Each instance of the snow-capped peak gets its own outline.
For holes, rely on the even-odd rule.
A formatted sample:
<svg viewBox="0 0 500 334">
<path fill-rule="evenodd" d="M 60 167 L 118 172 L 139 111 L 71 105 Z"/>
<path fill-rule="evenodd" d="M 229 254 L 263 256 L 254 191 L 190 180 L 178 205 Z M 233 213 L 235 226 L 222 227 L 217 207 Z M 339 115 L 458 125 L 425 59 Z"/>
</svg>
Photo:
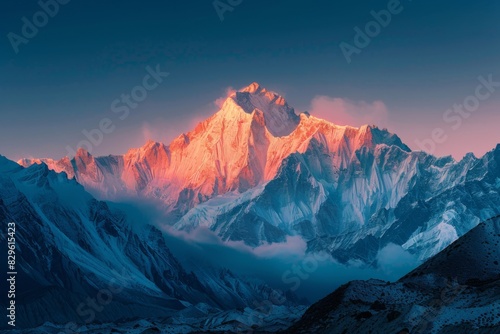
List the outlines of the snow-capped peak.
<svg viewBox="0 0 500 334">
<path fill-rule="evenodd" d="M 18 162 L 23 166 L 44 163 L 57 172 L 66 172 L 69 178 L 74 177 L 100 199 L 115 199 L 125 195 L 137 195 L 161 199 L 171 211 L 176 209 L 176 205 L 189 204 L 178 209 L 183 212 L 214 196 L 237 190 L 244 191 L 275 178 L 285 160 L 294 153 L 321 153 L 315 171 L 333 182 L 336 178 L 335 173 L 325 171 L 326 166 L 336 171 L 345 169 L 353 159 L 357 161 L 356 151 L 363 148 L 373 149 L 380 144 L 400 146 L 403 150 L 410 151 L 396 136 L 385 131 L 370 127 L 355 128 L 346 126 L 339 126 L 305 113 L 298 116 L 281 95 L 263 88 L 257 82 L 230 94 L 218 112 L 198 125 L 193 131 L 181 135 L 167 145 L 149 140 L 143 147 L 129 150 L 126 154 L 117 156 L 95 157 L 80 148 L 73 159 L 66 158 L 56 161 L 49 159 L 25 159 Z"/>
<path fill-rule="evenodd" d="M 232 93 L 226 100 L 223 105 L 221 111 L 226 117 L 234 118 L 240 116 L 233 113 L 243 112 L 250 115 L 255 110 L 259 110 L 263 113 L 267 129 L 274 137 L 280 137 L 289 135 L 297 126 L 300 120 L 294 109 L 290 107 L 284 98 L 278 94 L 262 87 L 258 83 L 254 82 L 248 86 Z"/>
</svg>

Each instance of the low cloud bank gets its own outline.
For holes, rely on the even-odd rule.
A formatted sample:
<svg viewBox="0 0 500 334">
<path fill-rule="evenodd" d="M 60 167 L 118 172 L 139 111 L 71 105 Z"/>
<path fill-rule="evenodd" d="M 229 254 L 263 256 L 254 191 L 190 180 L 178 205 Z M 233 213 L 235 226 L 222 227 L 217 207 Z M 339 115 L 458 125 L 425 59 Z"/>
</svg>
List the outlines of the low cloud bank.
<svg viewBox="0 0 500 334">
<path fill-rule="evenodd" d="M 376 258 L 377 262 L 376 268 L 365 264 L 353 263 L 346 265 L 337 262 L 326 253 L 312 254 L 306 253 L 306 242 L 299 237 L 289 237 L 285 243 L 277 244 L 267 244 L 254 248 L 250 247 L 239 241 L 223 241 L 208 228 L 198 228 L 189 234 L 164 228 L 169 240 L 168 244 L 175 256 L 191 270 L 196 270 L 196 267 L 210 265 L 210 266 L 227 268 L 238 275 L 262 279 L 271 286 L 284 290 L 291 290 L 312 302 L 316 301 L 332 292 L 341 285 L 352 280 L 364 280 L 375 278 L 390 281 L 395 281 L 416 267 L 418 263 L 416 258 L 398 245 L 391 244 L 381 249 Z"/>
<path fill-rule="evenodd" d="M 165 224 L 166 220 L 161 211 L 149 202 L 140 204 L 135 203 L 119 204 L 121 210 L 126 211 L 131 221 L 136 222 L 136 227 L 140 230 L 143 224 L 153 223 L 164 231 L 169 249 L 187 270 L 194 271 L 198 268 L 215 267 L 228 269 L 237 275 L 261 279 L 274 288 L 294 291 L 299 297 L 304 297 L 313 302 L 327 295 L 344 283 L 354 280 L 364 280 L 375 278 L 390 281 L 395 281 L 416 267 L 418 263 L 416 258 L 398 245 L 390 244 L 380 250 L 376 258 L 376 267 L 357 262 L 353 262 L 348 265 L 338 263 L 326 253 L 310 254 L 306 253 L 306 242 L 299 237 L 288 237 L 285 243 L 266 244 L 255 248 L 249 246 L 240 241 L 224 241 L 208 228 L 200 227 L 188 233 L 176 230 Z"/>
</svg>

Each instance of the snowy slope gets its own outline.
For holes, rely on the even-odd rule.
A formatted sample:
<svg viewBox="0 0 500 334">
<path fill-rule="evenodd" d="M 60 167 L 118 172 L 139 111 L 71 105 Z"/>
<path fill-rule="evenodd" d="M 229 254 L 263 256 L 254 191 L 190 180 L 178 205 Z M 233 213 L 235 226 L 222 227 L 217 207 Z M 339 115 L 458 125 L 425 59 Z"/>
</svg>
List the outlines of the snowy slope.
<svg viewBox="0 0 500 334">
<path fill-rule="evenodd" d="M 123 212 L 111 208 L 107 203 L 96 200 L 73 179 L 69 180 L 66 175 L 49 170 L 45 164 L 24 168 L 0 155 L 0 224 L 5 227 L 9 222 L 16 222 L 18 279 L 20 292 L 18 300 L 17 319 L 18 327 L 35 327 L 47 322 L 63 325 L 71 321 L 83 326 L 87 320 L 92 324 L 99 322 L 118 322 L 138 318 L 169 318 L 173 320 L 184 317 L 188 309 L 205 305 L 205 313 L 191 317 L 197 323 L 224 312 L 233 312 L 245 308 L 253 309 L 255 303 L 267 300 L 276 291 L 257 280 L 247 281 L 221 268 L 204 268 L 194 272 L 187 272 L 170 252 L 164 235 L 157 229 L 147 224 L 140 228 Z M 94 297 L 106 301 L 100 312 L 91 312 L 85 302 Z M 296 308 L 296 303 L 292 297 L 279 305 L 284 308 Z M 107 304 L 109 293 L 112 302 Z M 103 290 L 107 291 L 105 296 L 101 295 Z"/>
<path fill-rule="evenodd" d="M 418 268 L 395 283 L 387 283 L 375 280 L 350 282 L 311 307 L 304 315 L 300 321 L 286 332 L 291 333 L 398 333 L 406 328 L 409 333 L 500 333 L 500 216 L 479 225 Z"/>
</svg>

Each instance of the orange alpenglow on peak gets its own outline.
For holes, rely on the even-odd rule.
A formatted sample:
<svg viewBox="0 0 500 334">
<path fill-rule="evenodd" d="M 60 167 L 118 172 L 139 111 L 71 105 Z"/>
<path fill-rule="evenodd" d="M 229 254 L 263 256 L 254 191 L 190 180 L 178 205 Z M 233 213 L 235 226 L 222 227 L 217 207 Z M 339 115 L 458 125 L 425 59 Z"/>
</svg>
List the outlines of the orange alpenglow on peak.
<svg viewBox="0 0 500 334">
<path fill-rule="evenodd" d="M 259 92 L 262 90 L 266 91 L 265 89 L 260 86 L 257 82 L 253 82 L 248 86 L 241 89 L 238 91 L 241 92 L 254 93 Z"/>
<path fill-rule="evenodd" d="M 220 117 L 226 119 L 241 120 L 252 120 L 244 114 L 252 115 L 255 111 L 261 111 L 264 117 L 266 128 L 273 136 L 280 137 L 289 135 L 296 128 L 300 121 L 300 117 L 296 114 L 294 109 L 288 105 L 285 99 L 281 96 L 274 92 L 267 90 L 255 82 L 241 89 L 230 94 L 223 104 L 219 112 L 211 118 L 213 120 Z"/>
<path fill-rule="evenodd" d="M 70 177 L 76 175 L 77 181 L 102 198 L 113 199 L 124 194 L 144 196 L 162 200 L 167 210 L 188 210 L 194 205 L 216 195 L 234 191 L 243 192 L 264 182 L 272 180 L 277 174 L 285 159 L 295 154 L 319 154 L 324 163 L 337 170 L 344 168 L 356 157 L 356 152 L 363 147 L 373 149 L 379 144 L 396 145 L 405 151 L 410 151 L 397 137 L 385 131 L 369 127 L 355 128 L 347 126 L 338 126 L 305 113 L 297 115 L 292 107 L 287 104 L 284 98 L 254 83 L 249 86 L 231 94 L 218 112 L 199 124 L 194 130 L 179 136 L 167 145 L 150 140 L 142 148 L 129 150 L 125 155 L 93 158 L 88 152 L 79 149 L 73 161 L 45 161 L 50 169 L 66 172 Z M 178 208 L 176 204 L 186 200 L 190 203 L 186 207 Z M 34 164 L 36 160 L 22 160 L 23 165 Z"/>
</svg>

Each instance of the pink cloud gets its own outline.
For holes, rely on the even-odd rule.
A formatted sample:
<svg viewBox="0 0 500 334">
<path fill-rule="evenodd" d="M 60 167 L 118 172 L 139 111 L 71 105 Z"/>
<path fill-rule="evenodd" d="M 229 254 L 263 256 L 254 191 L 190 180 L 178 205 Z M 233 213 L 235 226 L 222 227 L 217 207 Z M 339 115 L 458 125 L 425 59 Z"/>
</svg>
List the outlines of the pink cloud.
<svg viewBox="0 0 500 334">
<path fill-rule="evenodd" d="M 215 100 L 214 103 L 219 109 L 223 107 L 222 106 L 225 101 L 232 93 L 236 92 L 236 90 L 232 87 L 227 87 L 225 90 L 225 96 L 223 96 Z"/>
<path fill-rule="evenodd" d="M 157 137 L 158 133 L 157 132 L 154 128 L 152 128 L 150 124 L 146 122 L 144 122 L 141 127 L 141 132 L 144 142 L 149 141 L 147 140 L 152 140 Z"/>
<path fill-rule="evenodd" d="M 373 124 L 382 127 L 386 127 L 388 122 L 388 109 L 384 103 L 384 102 L 377 100 L 371 103 L 363 101 L 353 101 L 341 98 L 334 98 L 326 96 L 317 96 L 311 101 L 310 114 L 313 116 L 327 120 L 339 125 L 361 126 L 367 124 Z"/>
</svg>

